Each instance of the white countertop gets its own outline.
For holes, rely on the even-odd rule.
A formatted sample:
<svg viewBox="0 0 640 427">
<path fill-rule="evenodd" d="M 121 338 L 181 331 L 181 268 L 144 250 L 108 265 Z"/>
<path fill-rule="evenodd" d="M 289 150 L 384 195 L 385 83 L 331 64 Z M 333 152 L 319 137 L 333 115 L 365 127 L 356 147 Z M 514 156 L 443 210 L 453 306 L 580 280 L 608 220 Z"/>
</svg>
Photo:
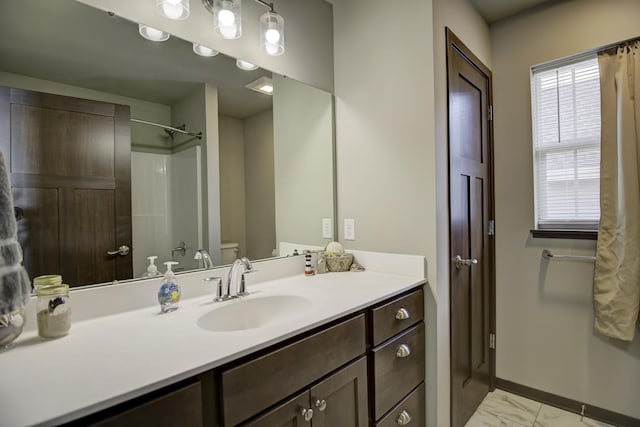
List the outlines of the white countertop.
<svg viewBox="0 0 640 427">
<path fill-rule="evenodd" d="M 160 315 L 158 305 L 112 315 L 74 322 L 68 336 L 54 340 L 43 340 L 33 331 L 26 332 L 17 340 L 15 348 L 0 354 L 0 424 L 4 427 L 32 425 L 55 425 L 78 418 L 216 367 L 408 290 L 424 282 L 424 278 L 366 271 L 361 273 L 332 273 L 310 277 L 299 275 L 264 282 L 248 288 L 251 293 L 247 299 L 270 295 L 298 295 L 314 301 L 309 309 L 284 319 L 276 320 L 260 328 L 229 332 L 214 332 L 200 328 L 196 323 L 200 317 L 225 305 L 242 303 L 238 300 L 219 303 L 212 303 L 212 295 L 183 299 L 177 312 Z"/>
</svg>

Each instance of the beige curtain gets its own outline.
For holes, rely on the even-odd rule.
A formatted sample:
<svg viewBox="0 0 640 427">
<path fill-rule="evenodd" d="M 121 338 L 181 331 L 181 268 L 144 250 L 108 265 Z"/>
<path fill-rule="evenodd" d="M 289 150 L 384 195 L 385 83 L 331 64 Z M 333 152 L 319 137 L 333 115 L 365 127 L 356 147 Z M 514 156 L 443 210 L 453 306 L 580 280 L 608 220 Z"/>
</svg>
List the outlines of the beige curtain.
<svg viewBox="0 0 640 427">
<path fill-rule="evenodd" d="M 595 326 L 596 330 L 607 336 L 627 341 L 633 340 L 640 308 L 640 96 L 640 40 L 598 54 L 600 72 L 602 119 L 600 198 L 601 216 L 598 238 L 594 280 Z"/>
</svg>

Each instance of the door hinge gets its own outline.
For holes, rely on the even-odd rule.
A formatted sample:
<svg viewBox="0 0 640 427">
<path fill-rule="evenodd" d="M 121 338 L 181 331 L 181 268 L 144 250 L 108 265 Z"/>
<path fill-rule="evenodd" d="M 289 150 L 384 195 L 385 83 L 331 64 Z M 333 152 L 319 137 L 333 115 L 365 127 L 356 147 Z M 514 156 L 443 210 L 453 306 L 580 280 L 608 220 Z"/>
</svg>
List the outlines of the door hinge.
<svg viewBox="0 0 640 427">
<path fill-rule="evenodd" d="M 491 105 L 489 105 L 488 110 L 488 121 L 493 121 L 493 106 Z"/>
<path fill-rule="evenodd" d="M 489 336 L 489 345 L 490 349 L 495 349 L 496 347 L 496 338 L 495 333 L 490 333 Z"/>
<path fill-rule="evenodd" d="M 488 235 L 490 236 L 494 236 L 495 234 L 495 220 L 489 220 L 488 225 Z"/>
</svg>

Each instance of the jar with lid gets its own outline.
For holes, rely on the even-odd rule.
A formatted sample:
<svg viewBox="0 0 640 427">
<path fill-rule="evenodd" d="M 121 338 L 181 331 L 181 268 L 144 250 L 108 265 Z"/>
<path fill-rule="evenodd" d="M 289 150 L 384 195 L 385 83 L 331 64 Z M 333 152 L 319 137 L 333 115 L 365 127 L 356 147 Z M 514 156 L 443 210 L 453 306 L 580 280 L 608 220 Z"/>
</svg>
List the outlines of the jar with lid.
<svg viewBox="0 0 640 427">
<path fill-rule="evenodd" d="M 62 275 L 57 275 L 51 274 L 53 275 L 45 275 L 34 277 L 33 282 L 34 290 L 37 294 L 37 290 L 41 287 L 45 286 L 58 285 L 62 284 Z"/>
<path fill-rule="evenodd" d="M 63 336 L 67 334 L 71 325 L 71 307 L 69 295 L 69 286 L 65 284 L 58 284 L 54 285 L 43 286 L 37 289 L 37 318 L 38 334 L 44 338 L 55 338 Z"/>
</svg>

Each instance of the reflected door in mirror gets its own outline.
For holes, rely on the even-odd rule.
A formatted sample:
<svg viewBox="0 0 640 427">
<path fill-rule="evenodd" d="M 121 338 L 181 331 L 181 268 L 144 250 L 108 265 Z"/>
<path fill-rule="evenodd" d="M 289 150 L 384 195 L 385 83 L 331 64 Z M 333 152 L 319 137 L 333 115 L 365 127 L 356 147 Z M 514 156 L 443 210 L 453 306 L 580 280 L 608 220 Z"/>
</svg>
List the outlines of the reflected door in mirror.
<svg viewBox="0 0 640 427">
<path fill-rule="evenodd" d="M 23 209 L 24 216 L 18 223 L 18 238 L 24 250 L 24 264 L 31 277 L 46 274 L 61 274 L 65 283 L 74 286 L 130 278 L 132 274 L 131 255 L 107 254 L 123 245 L 131 246 L 130 145 L 130 107 L 107 103 L 9 88 L 0 88 L 0 145 L 8 165 L 15 205 Z"/>
</svg>

